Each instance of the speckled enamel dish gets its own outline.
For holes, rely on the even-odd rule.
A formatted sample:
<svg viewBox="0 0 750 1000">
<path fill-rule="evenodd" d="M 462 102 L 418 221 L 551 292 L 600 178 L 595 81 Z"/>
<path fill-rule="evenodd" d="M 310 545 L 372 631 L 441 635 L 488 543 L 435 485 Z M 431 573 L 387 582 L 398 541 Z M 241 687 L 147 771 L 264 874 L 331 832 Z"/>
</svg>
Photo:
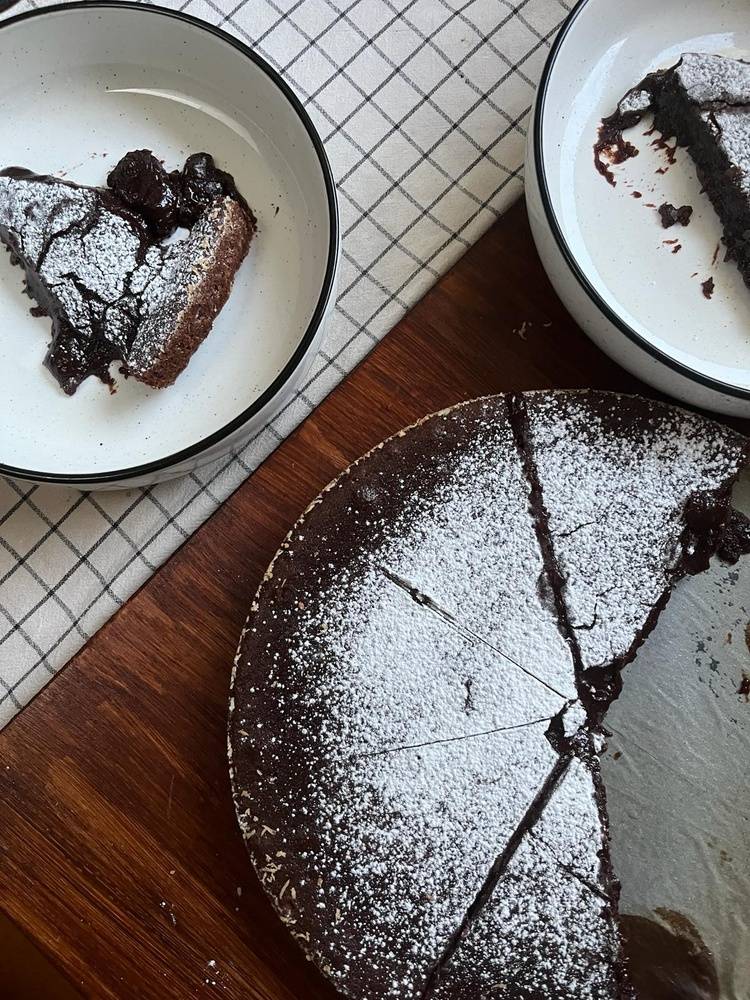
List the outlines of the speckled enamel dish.
<svg viewBox="0 0 750 1000">
<path fill-rule="evenodd" d="M 206 150 L 214 155 L 219 166 L 229 171 L 259 219 L 259 233 L 211 332 L 173 387 L 159 391 L 118 375 L 115 395 L 95 377 L 87 380 L 73 397 L 66 397 L 42 363 L 49 340 L 49 319 L 31 317 L 22 288 L 22 272 L 0 258 L 0 390 L 4 404 L 0 435 L 0 473 L 33 481 L 71 483 L 87 488 L 133 486 L 177 476 L 241 446 L 292 398 L 311 365 L 332 305 L 338 256 L 338 213 L 333 179 L 321 141 L 301 104 L 279 75 L 254 52 L 233 38 L 185 14 L 128 3 L 77 3 L 47 8 L 0 22 L 0 94 L 1 166 L 18 165 L 85 184 L 104 185 L 108 171 L 127 150 L 152 148 L 169 168 L 180 167 L 189 153 Z"/>
<path fill-rule="evenodd" d="M 610 186 L 594 167 L 593 148 L 600 119 L 613 111 L 619 99 L 649 71 L 675 64 L 683 52 L 707 52 L 743 58 L 750 57 L 750 21 L 745 0 L 706 3 L 702 0 L 620 0 L 581 0 L 565 24 L 552 48 L 541 82 L 529 136 L 526 177 L 529 212 L 537 245 L 553 284 L 575 318 L 592 339 L 616 361 L 652 385 L 686 402 L 731 414 L 750 416 L 750 294 L 735 266 L 714 255 L 721 236 L 721 223 L 700 187 L 689 153 L 678 148 L 674 166 L 644 135 L 651 117 L 625 135 L 639 147 L 641 154 L 615 169 L 616 187 Z M 691 225 L 664 232 L 655 208 L 666 201 L 695 207 Z M 710 300 L 702 295 L 701 283 L 713 276 L 716 290 Z M 663 241 L 679 235 L 680 251 Z"/>
</svg>

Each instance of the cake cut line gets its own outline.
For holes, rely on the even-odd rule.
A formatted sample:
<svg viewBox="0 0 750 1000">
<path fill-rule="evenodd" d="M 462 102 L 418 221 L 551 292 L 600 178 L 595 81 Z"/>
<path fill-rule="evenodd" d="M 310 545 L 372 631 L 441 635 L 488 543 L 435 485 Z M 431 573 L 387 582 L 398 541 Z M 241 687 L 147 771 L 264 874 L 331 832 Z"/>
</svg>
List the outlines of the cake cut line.
<svg viewBox="0 0 750 1000">
<path fill-rule="evenodd" d="M 460 622 L 455 615 L 438 604 L 432 597 L 423 593 L 409 582 L 385 567 L 380 567 L 385 577 L 396 586 L 408 594 L 416 604 L 425 608 L 434 613 L 445 621 L 451 627 L 455 629 L 472 641 L 481 643 L 515 667 L 562 699 L 567 702 L 568 700 L 564 694 L 533 671 L 519 662 L 472 628 Z"/>
<path fill-rule="evenodd" d="M 404 531 L 403 544 L 400 535 L 397 547 L 382 535 L 379 504 L 382 502 L 384 511 L 389 509 L 388 490 L 393 489 L 393 481 L 387 477 L 403 469 L 402 475 L 408 475 L 408 467 L 402 464 L 402 446 L 408 435 L 401 435 L 377 451 L 382 458 L 366 480 L 356 464 L 325 493 L 332 511 L 327 512 L 322 523 L 330 523 L 325 518 L 334 518 L 336 533 L 316 536 L 316 545 L 319 547 L 318 567 L 326 567 L 330 545 L 334 544 L 338 526 L 353 518 L 353 524 L 367 524 L 371 538 L 379 539 L 363 559 L 354 558 L 351 581 L 347 575 L 335 578 L 340 594 L 350 602 L 352 593 L 376 595 L 384 599 L 390 608 L 389 583 L 393 589 L 402 591 L 423 617 L 442 622 L 451 631 L 459 629 L 461 636 L 470 643 L 478 643 L 475 635 L 479 621 L 480 627 L 496 629 L 506 623 L 506 634 L 514 654 L 517 649 L 523 649 L 511 627 L 514 623 L 503 616 L 501 609 L 498 617 L 475 614 L 485 595 L 484 587 L 496 586 L 493 577 L 474 574 L 469 587 L 453 580 L 457 563 L 445 551 L 445 544 L 451 536 L 442 533 L 443 515 L 438 512 L 450 510 L 457 523 L 470 539 L 474 530 L 473 518 L 479 516 L 481 506 L 472 507 L 472 497 L 465 498 L 466 511 L 463 515 L 460 504 L 453 507 L 455 498 L 464 497 L 464 483 L 474 482 L 475 493 L 489 505 L 507 494 L 488 490 L 486 497 L 482 495 L 484 479 L 476 475 L 483 466 L 470 463 L 471 477 L 465 479 L 462 464 L 451 466 L 450 462 L 457 461 L 451 450 L 452 434 L 464 443 L 465 428 L 470 428 L 469 439 L 476 444 L 476 459 L 495 469 L 500 483 L 504 482 L 506 446 L 511 447 L 515 457 L 507 462 L 521 462 L 524 451 L 533 459 L 521 464 L 521 477 L 525 485 L 519 486 L 519 495 L 530 496 L 535 506 L 530 518 L 534 535 L 537 537 L 537 552 L 546 545 L 548 554 L 555 558 L 551 568 L 549 558 L 542 559 L 538 587 L 539 602 L 530 609 L 540 618 L 529 617 L 529 621 L 544 623 L 544 606 L 553 609 L 554 626 L 565 644 L 559 648 L 570 651 L 571 642 L 577 644 L 578 662 L 571 658 L 574 680 L 577 685 L 581 678 L 601 695 L 602 683 L 609 683 L 608 663 L 597 658 L 597 649 L 607 647 L 613 651 L 614 677 L 635 654 L 636 648 L 655 625 L 657 615 L 666 602 L 670 588 L 683 574 L 696 571 L 706 558 L 708 549 L 724 547 L 728 522 L 737 520 L 729 515 L 728 488 L 740 465 L 747 458 L 747 442 L 699 418 L 659 404 L 648 404 L 645 400 L 630 400 L 598 393 L 529 394 L 527 398 L 516 400 L 511 396 L 469 404 L 419 424 L 424 429 L 424 455 L 435 451 L 446 455 L 449 467 L 458 470 L 449 490 L 442 482 L 434 491 L 436 519 L 431 521 L 432 513 L 419 504 L 413 509 L 406 506 L 404 509 L 411 511 L 405 522 L 386 518 L 382 523 L 388 524 L 391 531 Z M 593 992 L 593 986 L 576 993 L 565 993 L 565 997 L 624 1000 L 628 995 L 621 978 L 615 944 L 617 937 L 611 921 L 616 913 L 617 892 L 607 853 L 605 794 L 596 768 L 596 756 L 602 751 L 598 742 L 603 738 L 596 725 L 601 714 L 600 699 L 591 700 L 586 708 L 588 715 L 582 730 L 578 713 L 582 710 L 580 702 L 563 699 L 565 703 L 557 714 L 530 721 L 520 732 L 527 732 L 549 720 L 548 731 L 539 738 L 549 745 L 550 755 L 545 779 L 540 771 L 533 787 L 536 791 L 515 824 L 508 828 L 496 825 L 494 819 L 488 830 L 493 835 L 494 851 L 482 877 L 478 877 L 478 893 L 461 913 L 458 913 L 452 931 L 448 931 L 443 938 L 443 947 L 430 971 L 430 996 L 434 994 L 434 1000 L 443 1000 L 454 995 L 438 973 L 446 970 L 453 975 L 451 957 L 467 943 L 473 932 L 490 913 L 490 897 L 496 888 L 507 894 L 518 876 L 518 872 L 504 879 L 503 872 L 510 866 L 524 873 L 529 855 L 544 850 L 550 854 L 546 863 L 578 883 L 587 893 L 596 897 L 597 904 L 585 904 L 592 923 L 592 932 L 609 942 L 614 980 L 607 979 L 607 991 Z M 654 514 L 648 509 L 649 531 L 654 530 L 656 541 L 664 541 L 665 551 L 658 558 L 664 562 L 664 581 L 658 573 L 649 578 L 648 602 L 652 594 L 655 606 L 646 614 L 647 608 L 638 602 L 621 622 L 615 622 L 615 631 L 601 633 L 604 625 L 608 625 L 613 612 L 625 612 L 626 606 L 620 590 L 614 590 L 604 575 L 602 586 L 582 592 L 586 600 L 572 605 L 568 602 L 568 588 L 576 586 L 576 559 L 588 558 L 589 548 L 597 538 L 590 531 L 608 523 L 607 517 L 597 512 L 595 517 L 579 516 L 575 507 L 570 518 L 561 521 L 559 507 L 554 503 L 560 496 L 550 496 L 545 492 L 551 483 L 556 484 L 560 460 L 564 465 L 568 440 L 576 440 L 576 419 L 596 428 L 602 412 L 618 432 L 618 420 L 622 412 L 631 413 L 635 420 L 633 432 L 639 448 L 645 448 L 648 456 L 654 431 L 660 431 L 668 445 L 654 452 L 654 468 L 660 468 L 660 463 L 671 463 L 670 447 L 680 448 L 691 459 L 677 466 L 672 476 L 663 486 L 670 502 L 674 494 L 676 506 L 674 511 L 668 504 Z M 600 829 L 604 854 L 593 860 L 588 854 L 588 863 L 603 888 L 597 891 L 583 870 L 574 851 L 570 857 L 565 852 L 555 852 L 554 845 L 546 844 L 528 815 L 532 804 L 557 768 L 561 768 L 561 777 L 570 769 L 574 760 L 591 776 L 586 779 L 591 787 L 590 820 Z M 381 982 L 381 970 L 372 968 L 361 971 L 355 945 L 365 946 L 365 939 L 351 943 L 354 950 L 346 950 L 346 937 L 341 939 L 341 928 L 347 926 L 345 917 L 336 923 L 336 934 L 331 938 L 330 929 L 320 925 L 306 944 L 311 955 L 348 994 L 365 997 L 414 997 L 419 1000 L 427 988 L 426 982 L 421 985 L 421 966 L 416 957 L 401 969 L 413 978 L 399 980 L 400 987 L 377 988 L 380 992 L 370 992 L 375 987 L 357 988 L 354 984 L 360 982 L 357 976 L 370 975 L 370 983 Z M 244 633 L 245 657 L 249 654 L 249 647 L 255 650 L 256 664 L 264 662 L 261 648 L 256 647 L 254 636 L 267 627 L 263 617 L 270 613 L 276 618 L 285 614 L 285 599 L 279 590 L 279 604 L 268 604 L 268 593 L 261 590 L 253 605 L 253 618 Z M 323 587 L 315 600 L 320 609 L 312 619 L 312 630 L 295 624 L 295 628 L 301 628 L 300 635 L 309 635 L 316 643 L 330 641 L 324 638 L 333 623 L 339 623 L 340 608 L 335 602 L 329 606 L 331 596 L 318 575 L 317 587 Z M 454 699 L 456 718 L 454 721 L 459 731 L 463 726 L 458 715 L 466 715 L 465 704 L 477 700 L 481 711 L 487 711 L 483 703 L 486 692 L 474 683 L 459 659 L 455 670 L 455 690 L 446 691 Z M 302 573 L 302 580 L 305 580 L 304 560 L 307 558 L 304 545 L 296 552 L 297 546 L 291 544 L 294 532 L 290 535 L 290 544 L 279 554 L 279 560 L 267 574 L 264 586 L 276 591 L 275 577 L 289 580 L 290 573 Z M 520 534 L 516 537 L 513 532 L 520 532 L 525 515 L 513 500 L 508 510 L 519 518 L 518 525 L 511 518 L 505 522 L 501 506 L 494 519 L 488 516 L 486 521 L 486 530 L 492 532 L 492 546 L 504 544 L 501 534 L 494 535 L 497 525 L 503 525 L 509 551 L 525 551 Z M 408 756 L 426 749 L 435 750 L 439 743 L 450 748 L 466 747 L 480 733 L 468 733 L 451 740 L 432 739 L 429 742 L 414 740 L 398 746 L 392 743 L 391 751 L 402 751 Z M 336 677 L 343 668 L 353 670 L 365 693 L 376 691 L 381 683 L 376 660 L 371 663 L 358 660 L 349 666 L 346 659 L 340 660 Z M 371 728 L 380 729 L 380 724 L 396 732 L 402 723 L 401 705 L 385 705 L 389 712 L 396 707 L 397 716 L 390 718 L 387 714 L 372 716 L 370 704 L 366 700 L 361 709 Z M 398 791 L 396 806 L 401 802 L 401 793 L 408 796 L 413 790 L 406 783 L 402 790 L 392 783 L 401 781 L 400 776 L 412 773 L 410 769 L 417 765 L 413 759 L 406 767 L 398 765 L 398 771 L 385 782 L 388 794 Z M 240 793 L 253 784 L 238 786 L 238 768 L 244 774 L 246 749 L 240 740 L 236 740 L 233 754 L 233 780 Z M 494 753 L 489 777 L 498 782 L 498 808 L 503 795 L 501 777 L 517 758 L 514 754 L 501 764 L 498 772 L 495 762 L 503 760 Z M 239 726 L 243 714 L 250 710 L 245 692 L 249 689 L 234 680 L 235 701 L 233 712 Z M 502 578 L 504 567 L 515 572 L 511 585 L 515 584 L 519 567 L 501 558 L 494 563 L 500 595 L 507 592 L 509 601 L 512 597 Z M 432 495 L 430 466 L 415 465 L 415 483 L 420 482 L 422 495 Z M 380 615 L 380 611 L 367 612 L 368 605 L 356 603 L 356 610 L 349 602 L 347 613 L 350 622 L 364 626 L 368 618 L 359 619 L 356 616 L 370 614 Z M 299 648 L 308 672 L 316 664 L 316 647 L 307 640 Z M 304 904 L 300 904 L 299 893 L 291 911 L 307 930 L 313 930 Z M 413 662 L 405 651 L 403 663 L 408 672 L 415 671 L 415 684 L 422 675 L 421 671 L 430 667 L 429 662 Z M 705 493 L 705 509 L 694 511 L 690 490 L 692 482 Z M 368 642 L 389 627 L 390 617 L 376 618 L 368 634 Z M 340 654 L 347 657 L 357 652 L 351 639 L 334 637 Z M 492 642 L 479 642 L 483 651 L 494 653 L 496 668 L 507 658 Z M 284 691 L 284 672 L 270 662 L 272 682 L 281 684 L 280 691 Z M 634 464 L 634 484 L 637 486 L 642 467 L 644 476 L 652 475 L 650 467 L 640 461 Z M 325 693 L 325 712 L 335 710 L 336 687 Z M 407 550 L 412 537 L 423 547 L 420 563 L 413 561 L 416 550 Z M 645 548 L 654 545 L 649 532 L 632 534 Z M 393 759 L 403 755 L 399 752 L 387 756 L 388 764 L 382 763 L 388 748 L 376 755 L 380 758 L 377 765 L 390 767 Z M 446 595 L 461 594 L 474 601 L 474 608 L 452 598 L 446 605 Z M 260 676 L 252 684 L 250 701 L 258 707 L 258 682 L 265 683 Z M 350 714 L 331 715 L 336 726 L 349 726 Z M 703 450 L 704 428 L 714 428 L 710 449 Z M 539 694 L 548 689 L 535 672 L 530 678 Z M 440 730 L 440 720 L 425 719 L 418 727 Z M 310 860 L 320 872 L 325 854 L 310 853 Z M 436 576 L 436 569 L 431 561 L 433 553 L 432 545 L 437 558 L 442 560 L 443 576 Z M 278 829 L 277 822 L 271 824 L 285 851 L 290 847 L 285 843 L 286 834 Z M 449 778 L 455 795 L 461 794 L 458 783 L 461 775 L 457 772 Z M 542 506 L 547 516 L 546 528 L 540 531 L 537 515 Z M 404 604 L 404 628 L 416 627 L 417 620 L 409 617 Z M 520 667 L 519 676 L 529 677 L 523 665 L 526 661 L 522 652 L 515 665 Z M 373 954 L 378 955 L 379 940 L 367 937 L 367 949 L 375 947 Z M 592 634 L 584 654 L 577 637 Z M 592 483 L 600 473 L 595 465 L 591 471 L 583 464 L 584 473 L 593 477 Z M 342 915 L 349 912 L 343 896 L 337 904 Z M 504 419 L 513 433 L 507 441 L 502 430 Z M 512 673 L 502 669 L 493 676 L 510 680 Z M 362 795 L 370 795 L 372 792 L 363 775 Z M 551 580 L 558 573 L 557 586 L 559 588 L 555 601 Z M 303 589 L 300 594 L 307 608 L 311 596 Z M 401 486 L 405 498 L 412 487 L 402 480 Z M 492 563 L 481 564 L 483 573 L 492 573 Z M 379 657 L 377 646 L 368 649 L 367 656 Z M 288 879 L 296 866 L 282 865 Z M 570 969 L 570 984 L 578 981 L 575 968 Z M 338 507 L 338 496 L 345 497 L 349 507 Z M 347 699 L 359 693 L 356 687 L 347 689 Z M 512 483 L 515 491 L 517 483 L 514 471 L 506 483 Z M 245 670 L 242 651 L 238 654 L 238 666 Z M 548 656 L 558 647 L 549 642 L 546 647 Z M 383 584 L 377 582 L 374 571 L 386 578 Z M 258 809 L 255 799 L 257 788 L 252 799 L 255 818 Z M 540 572 L 532 560 L 528 572 Z M 438 587 L 425 586 L 425 581 L 437 581 Z M 335 750 L 336 744 L 326 743 L 328 753 Z M 315 514 L 320 510 L 319 503 L 309 509 Z M 356 630 L 352 634 L 358 643 L 362 637 Z M 456 613 L 445 612 L 446 607 L 457 607 Z M 305 714 L 307 728 L 314 717 Z M 640 559 L 641 551 L 637 546 L 632 551 Z M 609 907 L 607 913 L 600 913 L 601 904 Z M 290 561 L 303 558 L 302 567 Z M 409 536 L 410 524 L 419 529 Z M 552 677 L 560 677 L 559 670 L 552 669 Z M 506 735 L 513 736 L 508 727 L 502 727 Z M 616 544 L 626 544 L 627 534 Z M 385 901 L 377 899 L 377 907 L 383 907 Z M 599 982 L 598 971 L 590 983 Z M 396 947 L 397 939 L 390 940 L 390 947 Z M 653 564 L 661 572 L 662 561 Z M 361 733 L 356 727 L 351 729 L 352 735 Z M 344 947 L 343 958 L 336 941 Z M 582 436 L 584 450 L 590 446 Z M 617 558 L 617 547 L 614 547 L 612 558 Z M 540 435 L 541 426 L 550 432 Z M 557 782 L 551 787 L 550 794 L 557 789 Z M 529 749 L 539 744 L 524 743 Z M 538 490 L 531 489 L 536 478 Z M 638 421 L 645 422 L 642 433 Z M 651 573 L 650 562 L 643 565 Z M 559 661 L 567 669 L 567 659 Z M 538 818 L 546 814 L 546 804 Z M 543 468 L 539 471 L 538 460 L 542 460 Z M 561 558 L 558 545 L 565 549 Z M 519 451 L 518 440 L 525 442 Z M 560 689 L 552 691 L 560 698 Z M 458 758 L 439 758 L 442 760 L 458 760 Z M 403 712 L 408 710 L 409 704 L 407 700 Z M 440 924 L 440 935 L 443 934 L 443 923 Z M 252 838 L 247 845 L 253 849 Z M 299 524 L 293 531 L 300 533 Z M 382 860 L 388 865 L 387 854 Z M 709 450 L 713 452 L 713 458 L 708 457 Z M 584 485 L 582 501 L 586 499 Z M 382 946 L 388 948 L 388 938 Z M 428 699 L 425 704 L 429 708 L 431 702 Z M 684 510 L 681 505 L 686 495 Z M 643 433 L 643 442 L 637 435 Z M 576 830 L 571 831 L 575 841 Z M 348 892 L 348 883 L 342 889 Z M 509 410 L 514 414 L 511 421 Z M 648 498 L 649 490 L 643 491 Z"/>
</svg>

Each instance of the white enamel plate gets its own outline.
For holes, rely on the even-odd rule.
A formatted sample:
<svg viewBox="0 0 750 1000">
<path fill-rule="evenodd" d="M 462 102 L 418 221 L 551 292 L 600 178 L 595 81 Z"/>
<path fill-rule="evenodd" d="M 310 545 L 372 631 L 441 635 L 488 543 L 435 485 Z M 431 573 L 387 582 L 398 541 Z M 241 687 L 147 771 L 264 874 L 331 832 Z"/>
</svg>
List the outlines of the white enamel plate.
<svg viewBox="0 0 750 1000">
<path fill-rule="evenodd" d="M 150 148 L 170 169 L 180 167 L 189 153 L 206 150 L 231 174 L 259 219 L 259 233 L 211 332 L 173 387 L 158 391 L 118 375 L 114 396 L 98 379 L 90 378 L 68 399 L 42 364 L 49 341 L 50 320 L 30 316 L 30 301 L 22 292 L 22 272 L 0 255 L 0 393 L 4 406 L 0 429 L 0 472 L 32 479 L 108 485 L 152 481 L 187 470 L 243 442 L 291 397 L 313 358 L 332 298 L 338 249 L 336 198 L 330 171 L 319 137 L 297 99 L 274 71 L 243 44 L 184 15 L 135 5 L 95 3 L 52 8 L 0 22 L 0 76 L 1 166 L 17 165 L 87 184 L 104 185 L 108 171 L 129 149 Z"/>
<path fill-rule="evenodd" d="M 707 3 L 703 0 L 583 0 L 568 20 L 554 45 L 543 77 L 530 138 L 527 183 L 530 212 L 540 253 L 559 293 L 588 334 L 617 361 L 653 385 L 688 402 L 750 417 L 750 294 L 733 263 L 724 263 L 721 224 L 699 183 L 689 152 L 680 147 L 673 165 L 645 134 L 652 122 L 650 115 L 624 135 L 641 150 L 638 156 L 612 169 L 617 182 L 614 188 L 595 170 L 593 148 L 601 118 L 613 112 L 620 98 L 650 71 L 675 64 L 683 52 L 698 51 L 750 59 L 750 22 L 746 0 Z M 695 208 L 690 226 L 663 229 L 656 208 L 665 202 Z M 711 277 L 716 285 L 712 299 L 704 298 L 701 285 Z"/>
</svg>

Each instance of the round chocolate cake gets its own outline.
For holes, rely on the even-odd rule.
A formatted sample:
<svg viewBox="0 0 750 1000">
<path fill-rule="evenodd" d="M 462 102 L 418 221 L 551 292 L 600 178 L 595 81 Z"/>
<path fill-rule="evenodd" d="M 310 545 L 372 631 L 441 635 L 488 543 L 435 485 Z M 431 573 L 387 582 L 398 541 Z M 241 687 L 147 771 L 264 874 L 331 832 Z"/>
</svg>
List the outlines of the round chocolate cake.
<svg viewBox="0 0 750 1000">
<path fill-rule="evenodd" d="M 344 995 L 360 999 L 622 1000 L 631 997 L 618 926 L 618 885 L 610 864 L 606 799 L 598 765 L 606 709 L 620 691 L 620 673 L 654 625 L 678 578 L 706 567 L 736 521 L 729 504 L 732 484 L 748 457 L 748 441 L 724 427 L 681 410 L 642 399 L 587 391 L 498 396 L 465 404 L 428 418 L 386 442 L 331 484 L 293 529 L 264 578 L 243 634 L 234 673 L 229 745 L 234 793 L 240 825 L 259 877 L 288 930 Z"/>
</svg>

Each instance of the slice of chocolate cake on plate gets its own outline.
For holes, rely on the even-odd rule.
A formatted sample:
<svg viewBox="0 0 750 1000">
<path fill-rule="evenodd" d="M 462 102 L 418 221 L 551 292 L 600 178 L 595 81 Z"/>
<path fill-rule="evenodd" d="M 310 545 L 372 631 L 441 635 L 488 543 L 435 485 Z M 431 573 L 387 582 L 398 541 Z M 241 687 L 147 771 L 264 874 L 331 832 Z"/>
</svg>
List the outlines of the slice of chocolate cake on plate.
<svg viewBox="0 0 750 1000">
<path fill-rule="evenodd" d="M 647 112 L 654 112 L 654 129 L 666 139 L 674 137 L 678 145 L 686 147 L 695 164 L 699 179 L 722 222 L 728 254 L 736 263 L 746 283 L 750 286 L 750 62 L 710 53 L 685 53 L 675 66 L 648 75 L 625 95 L 612 115 L 604 119 L 595 152 L 598 170 L 613 181 L 608 162 L 620 162 L 637 153 L 637 148 L 623 138 L 623 132 L 639 123 Z"/>
<path fill-rule="evenodd" d="M 648 634 L 680 575 L 702 569 L 730 523 L 729 491 L 749 452 L 746 439 L 705 419 L 647 400 L 590 392 L 494 397 L 455 407 L 386 442 L 334 482 L 293 529 L 257 594 L 240 646 L 233 683 L 229 744 L 237 815 L 259 877 L 289 931 L 344 995 L 361 1000 L 630 1000 L 618 924 L 618 885 L 610 864 L 608 819 L 598 760 L 603 744 L 602 719 L 619 690 L 621 669 Z"/>
<path fill-rule="evenodd" d="M 123 372 L 156 388 L 170 385 L 180 373 L 208 332 L 229 294 L 236 270 L 246 255 L 255 230 L 255 219 L 228 174 L 217 169 L 207 153 L 190 156 L 181 172 L 168 173 L 148 150 L 129 152 L 110 174 L 107 188 L 92 188 L 14 167 L 0 171 L 0 237 L 25 273 L 28 292 L 36 301 L 35 313 L 50 316 L 53 336 L 45 363 L 66 393 L 71 394 L 92 374 L 112 386 L 111 363 L 120 362 Z M 184 238 L 163 242 L 179 226 L 189 230 Z"/>
</svg>

